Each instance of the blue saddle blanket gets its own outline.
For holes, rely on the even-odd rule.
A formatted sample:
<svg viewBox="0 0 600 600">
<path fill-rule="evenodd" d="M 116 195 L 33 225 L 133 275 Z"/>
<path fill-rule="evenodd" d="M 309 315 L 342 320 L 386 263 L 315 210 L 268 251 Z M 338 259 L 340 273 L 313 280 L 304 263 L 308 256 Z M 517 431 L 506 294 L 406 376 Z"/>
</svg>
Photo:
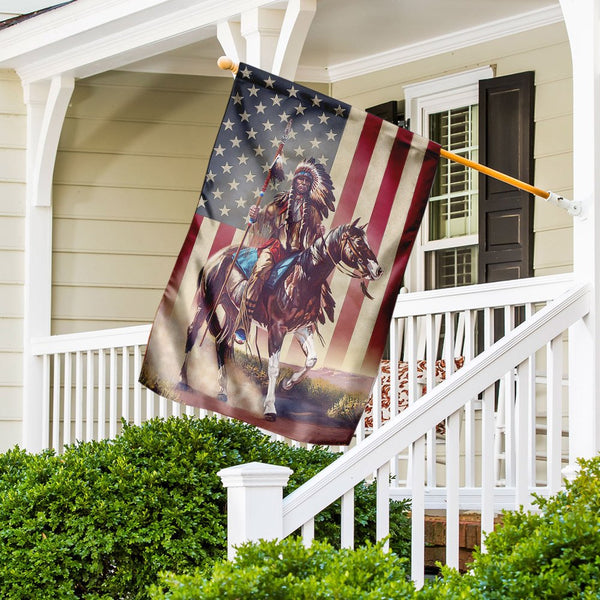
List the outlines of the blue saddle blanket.
<svg viewBox="0 0 600 600">
<path fill-rule="evenodd" d="M 246 247 L 241 249 L 236 260 L 236 264 L 242 271 L 248 279 L 257 260 L 258 258 L 258 249 L 250 247 Z M 282 277 L 286 274 L 289 268 L 296 261 L 297 253 L 284 259 L 275 265 L 271 272 L 268 280 L 265 285 L 271 290 L 273 290 Z"/>
</svg>

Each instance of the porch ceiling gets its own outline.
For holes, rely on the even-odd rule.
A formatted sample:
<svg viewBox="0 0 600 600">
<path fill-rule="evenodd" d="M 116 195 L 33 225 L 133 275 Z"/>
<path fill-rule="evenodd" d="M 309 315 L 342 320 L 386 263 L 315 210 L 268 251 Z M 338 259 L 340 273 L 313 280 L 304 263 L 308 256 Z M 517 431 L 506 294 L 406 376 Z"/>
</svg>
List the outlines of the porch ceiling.
<svg viewBox="0 0 600 600">
<path fill-rule="evenodd" d="M 239 20 L 240 13 L 257 8 L 284 8 L 287 2 L 268 0 L 240 0 L 233 2 L 214 0 L 79 0 L 0 31 L 0 67 L 15 68 L 25 82 L 33 82 L 64 73 L 80 78 L 112 69 L 119 69 L 211 75 L 221 75 L 214 60 L 223 53 L 216 37 L 216 27 L 218 22 Z M 317 11 L 301 55 L 297 77 L 304 80 L 331 81 L 451 50 L 482 41 L 560 21 L 562 14 L 558 0 L 480 0 L 476 3 L 468 0 L 371 0 L 317 0 Z"/>
</svg>

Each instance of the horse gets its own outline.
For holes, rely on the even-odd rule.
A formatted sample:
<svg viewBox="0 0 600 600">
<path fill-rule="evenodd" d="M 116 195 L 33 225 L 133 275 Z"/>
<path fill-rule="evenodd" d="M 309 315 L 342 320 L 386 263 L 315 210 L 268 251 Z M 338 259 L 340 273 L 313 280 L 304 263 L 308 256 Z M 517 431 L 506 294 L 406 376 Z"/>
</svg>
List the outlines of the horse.
<svg viewBox="0 0 600 600">
<path fill-rule="evenodd" d="M 265 421 L 276 420 L 275 395 L 276 385 L 279 374 L 279 355 L 285 336 L 292 332 L 306 357 L 304 366 L 282 382 L 283 390 L 289 390 L 304 378 L 318 360 L 313 339 L 317 321 L 324 323 L 326 315 L 333 322 L 335 304 L 327 280 L 335 268 L 352 277 L 361 279 L 361 288 L 365 296 L 372 299 L 366 288 L 365 280 L 378 280 L 384 273 L 367 241 L 365 225 L 358 226 L 358 218 L 350 224 L 341 225 L 315 240 L 311 246 L 297 254 L 289 268 L 276 283 L 266 282 L 253 316 L 254 321 L 267 330 L 268 344 L 268 388 L 263 403 Z M 234 357 L 233 328 L 248 277 L 237 262 L 237 246 L 229 246 L 214 254 L 199 273 L 197 290 L 194 301 L 196 312 L 188 328 L 184 360 L 180 374 L 180 386 L 188 388 L 187 372 L 189 353 L 194 346 L 202 326 L 206 325 L 214 339 L 217 358 L 219 391 L 216 397 L 223 402 L 227 402 L 227 386 L 226 363 Z"/>
</svg>

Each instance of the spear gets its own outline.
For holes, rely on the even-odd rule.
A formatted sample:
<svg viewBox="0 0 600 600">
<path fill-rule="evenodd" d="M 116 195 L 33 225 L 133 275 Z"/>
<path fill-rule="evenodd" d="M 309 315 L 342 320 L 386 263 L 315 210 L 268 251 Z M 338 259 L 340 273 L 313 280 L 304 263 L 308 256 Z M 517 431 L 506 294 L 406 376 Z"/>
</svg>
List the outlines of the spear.
<svg viewBox="0 0 600 600">
<path fill-rule="evenodd" d="M 283 136 L 279 144 L 275 155 L 254 205 L 259 208 L 267 188 L 272 178 L 280 180 L 283 178 L 283 170 L 281 166 L 281 157 L 284 146 L 290 134 L 292 123 L 291 117 L 287 123 Z M 201 338 L 200 345 L 202 345 L 206 336 L 208 329 L 208 324 L 213 316 L 238 257 L 250 229 L 255 221 L 249 219 L 247 223 L 243 236 L 237 248 L 232 261 L 227 270 L 224 281 L 207 317 L 206 321 L 207 325 Z"/>
</svg>

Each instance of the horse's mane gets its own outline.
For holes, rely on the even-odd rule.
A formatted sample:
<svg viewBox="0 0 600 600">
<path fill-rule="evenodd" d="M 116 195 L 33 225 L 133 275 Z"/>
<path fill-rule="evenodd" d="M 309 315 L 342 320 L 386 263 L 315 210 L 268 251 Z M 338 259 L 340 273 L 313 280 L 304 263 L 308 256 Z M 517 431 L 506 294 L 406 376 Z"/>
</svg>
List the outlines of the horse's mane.
<svg viewBox="0 0 600 600">
<path fill-rule="evenodd" d="M 331 230 L 323 237 L 319 237 L 307 248 L 301 252 L 298 256 L 296 263 L 306 272 L 310 270 L 318 259 L 324 259 L 328 257 L 328 248 L 339 246 L 339 242 L 343 232 L 347 230 L 349 226 L 347 225 L 341 225 Z"/>
</svg>

